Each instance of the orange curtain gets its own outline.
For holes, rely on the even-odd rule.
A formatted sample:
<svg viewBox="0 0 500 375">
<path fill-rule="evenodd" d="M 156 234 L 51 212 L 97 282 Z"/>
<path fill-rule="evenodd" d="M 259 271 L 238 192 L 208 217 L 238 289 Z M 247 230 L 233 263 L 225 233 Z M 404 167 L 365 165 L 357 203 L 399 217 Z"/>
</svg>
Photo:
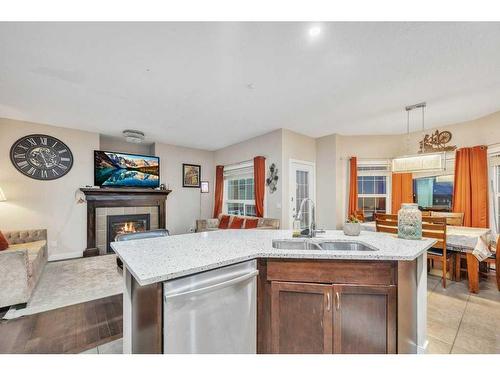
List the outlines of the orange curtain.
<svg viewBox="0 0 500 375">
<path fill-rule="evenodd" d="M 264 213 L 264 204 L 265 182 L 265 157 L 261 156 L 254 157 L 254 185 L 255 197 L 256 217 L 263 217 Z"/>
<path fill-rule="evenodd" d="M 402 203 L 413 203 L 413 181 L 411 173 L 392 173 L 392 206 L 391 210 L 393 214 L 397 214 L 397 213 L 401 207 Z"/>
<path fill-rule="evenodd" d="M 457 212 L 464 213 L 464 226 L 489 228 L 488 185 L 487 146 L 476 146 L 471 148 L 464 148 L 456 150 L 454 183 L 453 206 L 453 212 Z"/>
<path fill-rule="evenodd" d="M 357 157 L 351 157 L 349 163 L 350 163 L 349 186 L 349 198 L 348 217 L 355 215 L 358 208 L 358 200 L 357 177 Z"/>
<path fill-rule="evenodd" d="M 216 166 L 216 172 L 215 193 L 214 212 L 213 216 L 214 218 L 218 218 L 219 214 L 222 212 L 223 200 L 224 173 L 224 166 Z"/>
</svg>

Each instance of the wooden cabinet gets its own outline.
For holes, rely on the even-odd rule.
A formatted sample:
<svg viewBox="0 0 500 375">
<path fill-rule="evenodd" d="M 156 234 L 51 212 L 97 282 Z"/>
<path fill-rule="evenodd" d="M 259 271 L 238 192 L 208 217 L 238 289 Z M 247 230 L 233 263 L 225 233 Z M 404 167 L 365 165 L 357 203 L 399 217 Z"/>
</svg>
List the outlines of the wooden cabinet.
<svg viewBox="0 0 500 375">
<path fill-rule="evenodd" d="M 333 342 L 332 337 L 333 313 L 332 304 L 332 288 L 327 285 L 302 283 L 274 282 L 271 285 L 271 349 L 273 353 L 302 354 L 311 354 L 332 353 Z"/>
<path fill-rule="evenodd" d="M 396 286 L 333 285 L 335 309 L 333 314 L 334 318 L 333 330 L 334 348 L 334 353 L 349 354 L 359 353 L 366 354 L 383 354 L 388 353 L 393 354 L 397 353 L 396 304 Z"/>
<path fill-rule="evenodd" d="M 286 353 L 340 353 L 344 354 L 361 353 L 367 354 L 384 353 L 397 354 L 397 287 L 394 283 L 393 267 L 390 263 L 384 264 L 379 263 L 377 268 L 373 268 L 370 274 L 363 274 L 365 279 L 359 282 L 362 277 L 352 277 L 357 273 L 345 274 L 345 268 L 354 269 L 357 263 L 340 263 L 341 267 L 334 261 L 320 263 L 317 267 L 325 272 L 308 273 L 310 262 L 281 262 L 274 260 L 263 267 L 261 277 L 261 296 L 259 300 L 262 305 L 259 316 L 261 330 L 259 334 L 259 352 Z M 266 294 L 271 303 L 265 303 Z M 360 263 L 362 267 L 368 268 L 366 264 Z"/>
</svg>

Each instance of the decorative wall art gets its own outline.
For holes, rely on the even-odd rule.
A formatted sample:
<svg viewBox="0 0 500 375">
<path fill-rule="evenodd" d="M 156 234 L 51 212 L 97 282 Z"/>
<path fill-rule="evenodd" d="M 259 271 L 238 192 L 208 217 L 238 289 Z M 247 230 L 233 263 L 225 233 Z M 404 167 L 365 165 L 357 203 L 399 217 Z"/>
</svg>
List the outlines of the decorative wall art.
<svg viewBox="0 0 500 375">
<path fill-rule="evenodd" d="M 201 176 L 201 167 L 200 165 L 188 164 L 183 164 L 183 187 L 185 187 L 200 188 Z"/>
<path fill-rule="evenodd" d="M 15 168 L 21 173 L 28 177 L 38 180 L 52 180 L 57 179 L 65 175 L 71 170 L 73 163 L 73 156 L 71 151 L 67 145 L 60 140 L 51 136 L 42 134 L 31 134 L 18 139 L 12 146 L 10 150 L 10 159 Z"/>
<path fill-rule="evenodd" d="M 275 192 L 277 189 L 277 183 L 279 178 L 278 175 L 278 169 L 275 164 L 276 163 L 272 163 L 269 168 L 268 176 L 266 180 L 266 184 L 268 187 L 271 194 Z"/>
<path fill-rule="evenodd" d="M 448 151 L 453 151 L 458 147 L 455 145 L 446 145 L 451 141 L 452 137 L 452 133 L 448 131 L 441 131 L 437 130 L 433 133 L 425 135 L 423 140 L 419 142 L 420 148 L 419 153 L 439 152 Z"/>
</svg>

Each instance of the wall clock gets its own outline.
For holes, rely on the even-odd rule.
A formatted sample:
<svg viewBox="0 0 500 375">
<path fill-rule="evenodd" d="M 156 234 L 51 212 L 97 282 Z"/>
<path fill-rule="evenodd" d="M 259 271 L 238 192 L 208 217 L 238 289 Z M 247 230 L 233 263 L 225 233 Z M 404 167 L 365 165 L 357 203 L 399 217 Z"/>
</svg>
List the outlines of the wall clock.
<svg viewBox="0 0 500 375">
<path fill-rule="evenodd" d="M 73 156 L 68 146 L 58 139 L 47 135 L 37 134 L 33 134 L 22 137 L 12 145 L 10 152 L 10 157 L 13 164 L 16 169 L 23 174 L 31 178 L 39 180 L 51 180 L 59 178 L 63 176 L 69 172 L 73 164 Z"/>
</svg>

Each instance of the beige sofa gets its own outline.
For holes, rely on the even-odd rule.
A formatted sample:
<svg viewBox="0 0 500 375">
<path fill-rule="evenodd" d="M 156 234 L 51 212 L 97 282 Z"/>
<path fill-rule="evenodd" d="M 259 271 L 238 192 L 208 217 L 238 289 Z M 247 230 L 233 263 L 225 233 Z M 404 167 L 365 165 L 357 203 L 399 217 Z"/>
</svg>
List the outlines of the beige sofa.
<svg viewBox="0 0 500 375">
<path fill-rule="evenodd" d="M 218 218 L 214 219 L 204 219 L 196 221 L 196 232 L 202 232 L 219 230 L 218 225 L 219 227 L 220 217 L 225 214 L 220 214 Z M 257 218 L 259 220 L 256 229 L 267 229 L 276 230 L 280 228 L 280 220 L 271 218 Z M 245 216 L 237 216 L 247 219 L 255 219 L 257 217 Z M 229 226 L 236 215 L 229 215 L 230 217 Z"/>
<path fill-rule="evenodd" d="M 0 252 L 0 307 L 27 303 L 35 287 L 48 260 L 47 241 L 47 230 L 27 230 L 21 231 L 3 232 L 9 244 L 9 248 Z"/>
</svg>

